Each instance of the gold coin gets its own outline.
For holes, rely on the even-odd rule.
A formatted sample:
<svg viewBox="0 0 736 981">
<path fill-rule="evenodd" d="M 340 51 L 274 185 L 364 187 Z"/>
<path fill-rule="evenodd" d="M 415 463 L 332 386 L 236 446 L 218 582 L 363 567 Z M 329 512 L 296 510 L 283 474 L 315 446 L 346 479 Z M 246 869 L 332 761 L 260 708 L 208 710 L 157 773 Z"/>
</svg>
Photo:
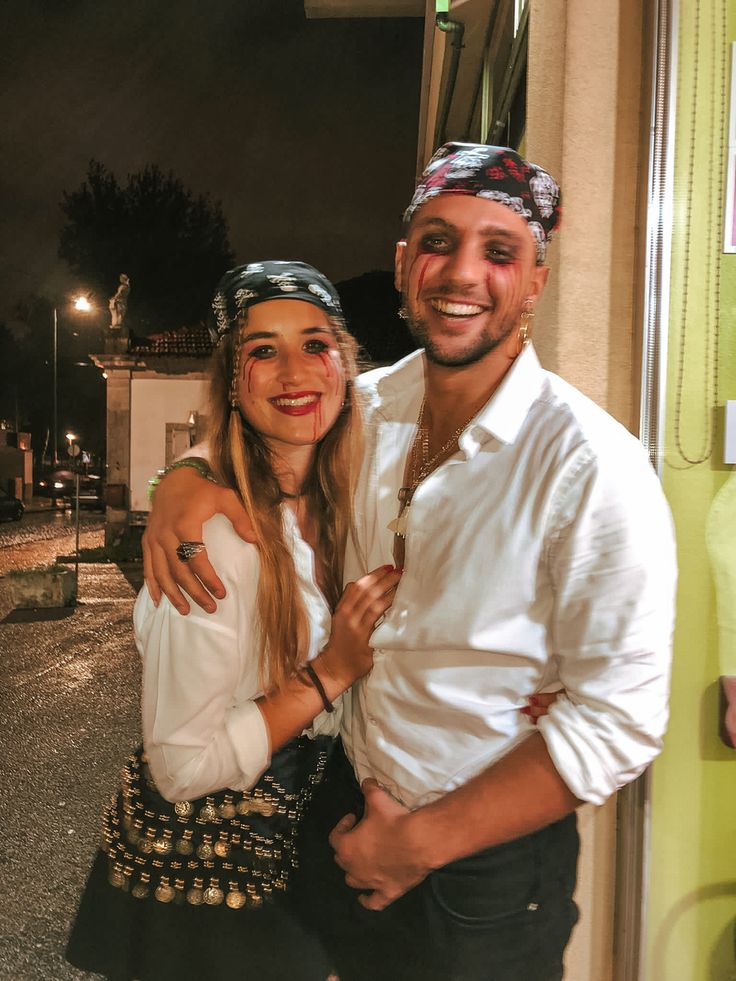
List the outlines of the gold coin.
<svg viewBox="0 0 736 981">
<path fill-rule="evenodd" d="M 145 898 L 149 895 L 149 891 L 148 886 L 140 882 L 139 882 L 132 886 L 131 892 L 132 896 L 136 898 L 141 899 Z"/>
<path fill-rule="evenodd" d="M 196 852 L 199 858 L 203 860 L 208 860 L 212 858 L 214 854 L 214 850 L 211 844 L 207 842 L 202 842 L 197 848 Z"/>
<path fill-rule="evenodd" d="M 235 805 L 229 802 L 220 805 L 218 809 L 220 817 L 227 820 L 234 818 L 237 812 Z"/>
<path fill-rule="evenodd" d="M 183 838 L 177 840 L 174 846 L 177 853 L 181 855 L 191 855 L 194 850 L 193 844 L 190 840 Z"/>
<path fill-rule="evenodd" d="M 214 845 L 214 851 L 217 856 L 221 858 L 224 858 L 228 856 L 230 852 L 230 846 L 228 842 L 222 840 L 218 840 Z"/>
<path fill-rule="evenodd" d="M 108 879 L 109 883 L 113 886 L 117 888 L 122 888 L 125 880 L 122 871 L 116 870 L 114 869 L 109 872 Z"/>
<path fill-rule="evenodd" d="M 236 812 L 241 815 L 246 815 L 256 810 L 255 802 L 245 798 L 236 805 Z"/>
<path fill-rule="evenodd" d="M 276 806 L 272 803 L 267 801 L 263 801 L 260 805 L 260 811 L 261 815 L 268 817 L 272 816 L 276 810 Z"/>
<path fill-rule="evenodd" d="M 254 893 L 249 896 L 251 905 L 258 907 L 258 906 L 262 905 L 262 897 Z"/>
<path fill-rule="evenodd" d="M 153 850 L 153 843 L 151 840 L 144 838 L 139 841 L 137 846 L 139 851 L 145 854 L 150 854 Z"/>
<path fill-rule="evenodd" d="M 228 907 L 232 909 L 239 909 L 245 906 L 247 902 L 247 898 L 245 893 L 235 890 L 231 890 L 227 895 L 225 900 Z"/>
<path fill-rule="evenodd" d="M 191 905 L 198 906 L 203 904 L 203 891 L 201 888 L 193 887 L 188 890 L 186 897 L 187 902 Z"/>
<path fill-rule="evenodd" d="M 205 821 L 214 821 L 218 816 L 217 810 L 213 804 L 206 804 L 199 810 L 199 817 Z"/>
<path fill-rule="evenodd" d="M 194 806 L 188 801 L 177 801 L 174 806 L 175 813 L 180 817 L 190 817 L 194 812 Z"/>
<path fill-rule="evenodd" d="M 153 850 L 159 855 L 166 855 L 170 853 L 172 848 L 171 842 L 167 839 L 163 838 L 158 838 L 153 841 Z"/>
<path fill-rule="evenodd" d="M 224 898 L 224 894 L 222 890 L 213 886 L 209 886 L 204 892 L 204 903 L 212 906 L 221 904 Z"/>
<path fill-rule="evenodd" d="M 164 903 L 169 903 L 174 899 L 175 893 L 174 888 L 169 885 L 160 884 L 156 889 L 154 894 L 157 901 Z"/>
</svg>

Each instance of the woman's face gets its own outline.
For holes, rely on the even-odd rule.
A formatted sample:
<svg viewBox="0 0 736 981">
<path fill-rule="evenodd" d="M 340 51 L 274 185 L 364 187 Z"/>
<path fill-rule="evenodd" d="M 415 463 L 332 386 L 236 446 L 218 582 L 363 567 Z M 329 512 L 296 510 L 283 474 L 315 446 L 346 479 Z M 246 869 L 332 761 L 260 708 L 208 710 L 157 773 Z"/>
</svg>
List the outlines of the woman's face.
<svg viewBox="0 0 736 981">
<path fill-rule="evenodd" d="M 303 446 L 317 443 L 333 425 L 341 409 L 346 389 L 345 374 L 339 348 L 327 315 L 321 308 L 301 300 L 277 299 L 257 304 L 249 309 L 242 342 L 238 383 L 239 406 L 245 419 L 276 448 Z"/>
</svg>

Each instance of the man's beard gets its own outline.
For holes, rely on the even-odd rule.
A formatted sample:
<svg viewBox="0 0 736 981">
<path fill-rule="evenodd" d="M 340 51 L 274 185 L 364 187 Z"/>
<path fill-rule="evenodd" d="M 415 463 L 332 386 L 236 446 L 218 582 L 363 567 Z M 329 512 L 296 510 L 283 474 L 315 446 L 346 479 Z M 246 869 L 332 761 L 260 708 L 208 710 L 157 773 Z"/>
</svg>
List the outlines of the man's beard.
<svg viewBox="0 0 736 981">
<path fill-rule="evenodd" d="M 474 364 L 482 360 L 509 337 L 517 325 L 517 319 L 510 315 L 500 322 L 498 336 L 492 336 L 486 331 L 474 338 L 466 347 L 450 356 L 444 355 L 430 337 L 426 321 L 419 317 L 414 317 L 405 301 L 402 306 L 402 315 L 413 338 L 424 348 L 427 359 L 434 364 L 446 367 L 462 367 Z"/>
</svg>

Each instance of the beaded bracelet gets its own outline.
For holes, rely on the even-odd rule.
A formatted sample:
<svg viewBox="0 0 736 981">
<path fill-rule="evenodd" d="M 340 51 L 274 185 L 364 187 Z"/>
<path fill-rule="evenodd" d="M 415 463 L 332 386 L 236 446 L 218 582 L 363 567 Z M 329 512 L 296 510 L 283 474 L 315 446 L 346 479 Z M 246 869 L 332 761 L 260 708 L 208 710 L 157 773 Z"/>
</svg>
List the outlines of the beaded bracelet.
<svg viewBox="0 0 736 981">
<path fill-rule="evenodd" d="M 175 461 L 163 469 L 158 470 L 156 475 L 148 481 L 148 488 L 147 495 L 149 502 L 151 502 L 155 491 L 161 480 L 171 472 L 182 467 L 189 467 L 194 469 L 204 478 L 212 482 L 217 483 L 218 481 L 212 473 L 208 464 L 205 460 L 199 457 L 186 457 Z"/>
<path fill-rule="evenodd" d="M 334 707 L 328 698 L 322 683 L 317 674 L 314 668 L 310 663 L 305 663 L 304 670 L 312 684 L 320 696 L 325 711 L 329 713 L 334 712 Z"/>
</svg>

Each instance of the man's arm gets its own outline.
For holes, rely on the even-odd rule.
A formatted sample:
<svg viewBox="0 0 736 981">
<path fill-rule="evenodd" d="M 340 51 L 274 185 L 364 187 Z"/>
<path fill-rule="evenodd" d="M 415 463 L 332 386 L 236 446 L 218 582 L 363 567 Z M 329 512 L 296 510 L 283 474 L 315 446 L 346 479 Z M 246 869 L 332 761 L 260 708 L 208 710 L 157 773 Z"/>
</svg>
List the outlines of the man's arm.
<svg viewBox="0 0 736 981">
<path fill-rule="evenodd" d="M 347 884 L 355 888 L 372 890 L 371 894 L 358 897 L 366 909 L 383 909 L 421 881 L 432 870 L 487 848 L 521 837 L 564 817 L 581 803 L 571 792 L 556 770 L 541 735 L 536 732 L 499 761 L 461 787 L 430 804 L 411 812 L 395 801 L 371 779 L 363 783 L 367 812 L 357 827 L 351 814 L 336 826 L 330 838 L 338 864 L 345 870 Z"/>
<path fill-rule="evenodd" d="M 192 468 L 181 467 L 166 475 L 156 487 L 143 541 L 144 578 L 152 599 L 157 606 L 164 593 L 180 614 L 187 615 L 191 607 L 183 591 L 206 612 L 211 613 L 217 608 L 213 596 L 221 600 L 225 595 L 225 588 L 204 551 L 185 563 L 176 556 L 176 549 L 182 541 L 202 542 L 203 524 L 217 513 L 222 513 L 229 519 L 238 535 L 246 541 L 253 541 L 252 528 L 247 514 L 234 491 L 217 485 L 206 479 Z"/>
</svg>

